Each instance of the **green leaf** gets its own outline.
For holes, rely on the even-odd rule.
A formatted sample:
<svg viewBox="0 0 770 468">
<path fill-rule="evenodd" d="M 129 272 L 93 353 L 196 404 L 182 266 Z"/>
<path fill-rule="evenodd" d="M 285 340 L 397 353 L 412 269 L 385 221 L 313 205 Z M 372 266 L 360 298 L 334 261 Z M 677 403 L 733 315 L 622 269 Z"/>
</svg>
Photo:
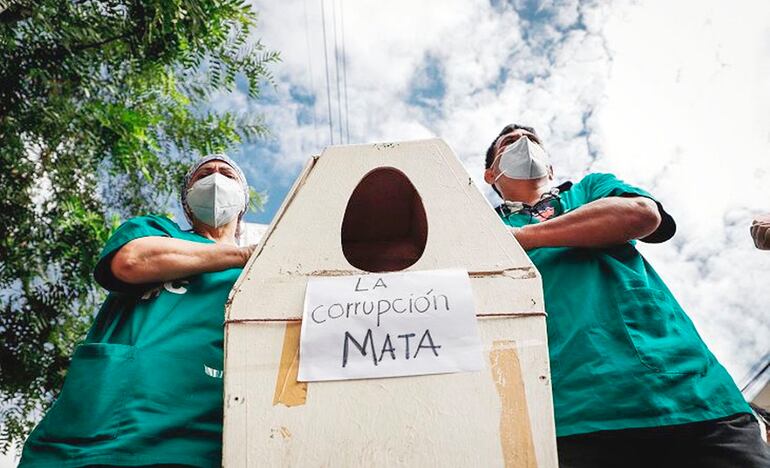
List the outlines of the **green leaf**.
<svg viewBox="0 0 770 468">
<path fill-rule="evenodd" d="M 250 99 L 257 99 L 261 85 L 274 82 L 268 68 L 280 57 L 251 39 L 258 15 L 244 0 L 113 0 L 97 1 L 26 0 L 14 3 L 25 13 L 16 20 L 0 23 L 0 186 L 0 307 L 0 452 L 22 441 L 61 388 L 73 347 L 83 338 L 105 294 L 91 279 L 101 247 L 124 219 L 140 214 L 166 211 L 174 200 L 187 162 L 202 153 L 230 149 L 240 142 L 265 137 L 268 132 L 261 117 L 212 112 L 210 97 L 233 89 L 237 76 L 246 79 Z M 253 192 L 251 209 L 263 207 L 267 194 Z"/>
</svg>

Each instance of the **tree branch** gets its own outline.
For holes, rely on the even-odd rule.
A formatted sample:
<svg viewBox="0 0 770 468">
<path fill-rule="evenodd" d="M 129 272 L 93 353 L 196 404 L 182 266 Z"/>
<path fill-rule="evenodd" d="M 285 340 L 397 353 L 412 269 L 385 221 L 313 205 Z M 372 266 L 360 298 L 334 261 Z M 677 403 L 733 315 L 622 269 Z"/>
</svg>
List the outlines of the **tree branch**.
<svg viewBox="0 0 770 468">
<path fill-rule="evenodd" d="M 0 23 L 5 24 L 9 24 L 16 23 L 32 16 L 33 12 L 31 8 L 29 8 L 22 4 L 11 4 L 6 9 L 0 10 Z"/>
<path fill-rule="evenodd" d="M 131 31 L 118 35 L 99 41 L 93 43 L 85 44 L 79 44 L 72 47 L 64 48 L 70 51 L 81 51 L 94 48 L 97 48 L 112 42 L 130 37 L 133 35 L 133 31 Z"/>
</svg>

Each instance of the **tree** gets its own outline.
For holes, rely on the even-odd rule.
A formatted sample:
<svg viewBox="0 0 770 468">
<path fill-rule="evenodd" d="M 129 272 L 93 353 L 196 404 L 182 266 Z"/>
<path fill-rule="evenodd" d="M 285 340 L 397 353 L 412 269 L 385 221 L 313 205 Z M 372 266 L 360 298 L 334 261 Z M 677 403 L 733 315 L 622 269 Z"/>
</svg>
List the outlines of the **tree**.
<svg viewBox="0 0 770 468">
<path fill-rule="evenodd" d="M 257 15 L 243 0 L 24 0 L 0 9 L 0 376 L 0 450 L 7 451 L 13 442 L 22 440 L 60 390 L 74 345 L 83 338 L 104 294 L 92 281 L 91 273 L 102 245 L 121 220 L 141 213 L 164 211 L 180 185 L 185 164 L 198 155 L 229 149 L 244 140 L 260 137 L 267 132 L 260 117 L 211 111 L 210 99 L 243 83 L 251 99 L 258 99 L 262 84 L 273 81 L 267 67 L 279 57 L 251 38 Z"/>
</svg>

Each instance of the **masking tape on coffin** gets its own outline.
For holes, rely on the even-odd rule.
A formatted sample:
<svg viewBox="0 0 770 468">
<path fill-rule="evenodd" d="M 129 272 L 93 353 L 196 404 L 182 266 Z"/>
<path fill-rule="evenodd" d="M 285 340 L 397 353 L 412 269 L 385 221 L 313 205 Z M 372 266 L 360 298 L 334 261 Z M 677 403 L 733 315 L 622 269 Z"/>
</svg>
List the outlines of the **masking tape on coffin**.
<svg viewBox="0 0 770 468">
<path fill-rule="evenodd" d="M 530 419 L 522 373 L 517 351 L 517 343 L 509 340 L 500 340 L 493 343 L 489 356 L 492 375 L 501 403 L 500 429 L 500 439 L 505 467 L 536 467 L 537 465 Z"/>
<path fill-rule="evenodd" d="M 521 350 L 525 348 L 537 347 L 541 347 L 546 346 L 546 341 L 537 339 L 528 339 L 519 341 L 507 340 L 496 340 L 489 346 L 488 350 L 490 351 L 512 348 L 516 349 Z"/>
<path fill-rule="evenodd" d="M 306 403 L 307 391 L 307 382 L 297 382 L 299 367 L 299 353 L 301 322 L 288 322 L 286 326 L 280 363 L 276 382 L 273 405 L 282 404 L 288 407 L 304 405 Z"/>
</svg>

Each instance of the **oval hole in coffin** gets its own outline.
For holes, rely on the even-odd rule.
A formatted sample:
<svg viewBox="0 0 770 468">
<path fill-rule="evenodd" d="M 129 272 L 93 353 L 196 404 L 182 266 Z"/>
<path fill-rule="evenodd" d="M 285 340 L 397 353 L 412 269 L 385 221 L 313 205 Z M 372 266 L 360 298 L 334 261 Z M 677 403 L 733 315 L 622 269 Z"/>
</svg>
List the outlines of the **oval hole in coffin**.
<svg viewBox="0 0 770 468">
<path fill-rule="evenodd" d="M 426 245 L 428 228 L 426 215 L 421 197 L 413 185 L 404 173 L 392 167 L 382 167 L 369 172 L 359 183 L 354 190 L 348 202 L 342 224 L 341 240 L 343 252 L 348 262 L 353 266 L 362 270 L 372 272 L 382 272 L 403 270 L 417 262 L 422 255 Z"/>
</svg>

